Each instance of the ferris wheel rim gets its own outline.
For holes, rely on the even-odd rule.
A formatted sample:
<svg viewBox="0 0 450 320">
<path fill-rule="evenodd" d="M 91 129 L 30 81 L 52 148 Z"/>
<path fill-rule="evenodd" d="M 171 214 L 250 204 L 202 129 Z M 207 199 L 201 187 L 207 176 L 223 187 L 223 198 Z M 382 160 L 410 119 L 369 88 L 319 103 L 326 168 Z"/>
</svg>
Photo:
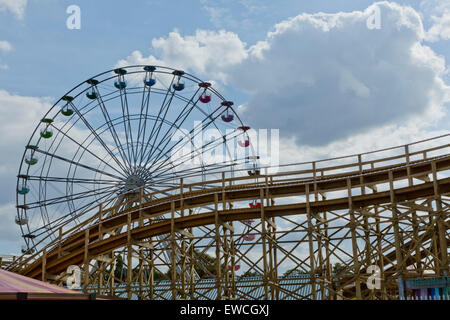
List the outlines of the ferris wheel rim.
<svg viewBox="0 0 450 320">
<path fill-rule="evenodd" d="M 99 73 L 82 82 L 81 82 L 69 90 L 50 107 L 43 117 L 41 121 L 46 120 L 50 121 L 50 115 L 54 109 L 60 106 L 61 101 L 67 101 L 68 97 L 74 100 L 86 93 L 92 86 L 84 89 L 80 89 L 78 93 L 74 94 L 77 90 L 90 81 L 106 75 L 104 79 L 98 81 L 96 85 L 99 85 L 116 78 L 118 75 L 107 76 L 107 75 L 120 69 L 131 70 L 128 75 L 147 73 L 141 70 L 137 71 L 133 71 L 133 68 L 144 68 L 149 66 L 147 65 L 130 65 L 112 69 Z M 17 177 L 16 191 L 19 189 L 19 185 L 21 180 L 20 176 L 23 169 L 26 169 L 26 173 L 28 176 L 30 169 L 30 164 L 26 167 L 25 162 L 28 147 L 31 146 L 32 141 L 39 129 L 40 122 L 38 123 L 31 135 L 26 146 L 20 162 L 18 179 Z M 26 245 L 29 248 L 34 242 L 33 238 L 27 239 L 24 235 L 30 235 L 35 231 L 31 230 L 28 221 L 25 225 L 19 224 L 20 229 Z M 20 194 L 16 192 L 16 203 L 17 213 L 16 218 L 21 219 L 21 209 L 26 213 L 26 207 L 27 203 L 24 199 L 22 206 L 19 200 Z M 157 66 L 153 66 L 158 69 L 158 73 L 169 75 L 179 71 L 178 69 L 162 66 Z M 201 79 L 193 75 L 183 71 L 181 76 L 186 79 L 198 84 L 200 83 L 204 83 Z M 208 90 L 224 102 L 229 102 L 214 88 L 208 85 Z M 241 124 L 243 123 L 235 109 L 231 107 L 232 103 L 226 110 L 230 109 L 236 117 L 237 121 Z M 40 136 L 36 144 L 38 146 L 42 139 L 42 135 Z M 75 175 L 78 165 L 78 163 L 74 168 L 73 175 Z M 46 178 L 48 178 L 48 172 L 51 168 L 50 164 L 47 171 Z M 90 134 L 83 142 L 83 143 L 92 135 Z M 217 118 L 224 112 L 220 112 L 216 118 Z M 120 116 L 115 119 L 124 119 Z M 120 88 L 119 92 L 122 96 L 122 91 Z M 179 94 L 177 94 L 174 89 L 174 96 Z M 64 125 L 70 123 L 67 120 Z M 138 89 L 142 89 L 142 87 L 135 87 Z M 59 114 L 63 109 L 56 113 Z M 69 168 L 68 175 L 69 177 L 70 170 Z M 94 104 L 94 108 L 98 106 Z M 142 120 L 140 116 L 138 120 Z M 85 149 L 82 154 L 87 151 Z M 169 92 L 170 88 L 166 90 Z M 52 144 L 56 142 L 53 140 Z M 40 207 L 47 207 L 44 205 Z M 194 94 L 191 99 L 196 95 Z M 215 125 L 214 120 L 212 123 Z M 75 114 L 69 117 L 75 116 Z M 75 124 L 71 125 L 75 127 Z M 62 139 L 59 143 L 62 143 Z M 70 96 L 72 93 L 73 97 Z M 125 90 L 125 95 L 127 94 Z M 53 161 L 52 157 L 51 161 Z M 43 166 L 42 170 L 44 170 Z"/>
</svg>

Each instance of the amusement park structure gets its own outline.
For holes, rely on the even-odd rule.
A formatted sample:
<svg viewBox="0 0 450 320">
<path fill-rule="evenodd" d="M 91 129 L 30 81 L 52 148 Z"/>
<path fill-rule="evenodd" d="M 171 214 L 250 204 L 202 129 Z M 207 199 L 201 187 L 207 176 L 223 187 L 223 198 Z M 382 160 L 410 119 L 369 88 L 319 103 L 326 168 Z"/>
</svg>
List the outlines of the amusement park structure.
<svg viewBox="0 0 450 320">
<path fill-rule="evenodd" d="M 399 299 L 408 294 L 407 281 L 432 277 L 446 280 L 449 270 L 450 134 L 397 147 L 331 159 L 269 167 L 259 165 L 258 156 L 247 133 L 250 128 L 241 122 L 230 101 L 226 100 L 207 83 L 178 70 L 148 66 L 132 66 L 105 73 L 102 81 L 99 75 L 76 87 L 77 93 L 67 93 L 44 118 L 26 148 L 18 179 L 17 224 L 21 226 L 26 245 L 22 255 L 7 265 L 7 270 L 60 285 L 66 285 L 76 265 L 80 271 L 80 290 L 88 293 L 138 299 Z M 169 121 L 170 102 L 176 99 L 194 111 L 204 111 L 206 105 L 213 104 L 203 117 L 218 129 L 223 125 L 235 127 L 219 141 L 224 150 L 232 149 L 229 142 L 244 150 L 245 154 L 215 165 L 202 163 L 197 167 L 183 167 L 188 158 L 207 151 L 208 141 L 181 160 L 164 169 L 171 145 L 163 146 L 171 132 L 181 126 L 178 115 L 188 115 L 187 111 L 177 111 Z M 134 90 L 141 99 L 135 114 L 127 110 Z M 117 100 L 121 115 L 117 121 L 105 111 Z M 161 102 L 151 115 L 150 95 L 159 91 Z M 105 122 L 92 124 L 96 118 L 89 113 L 98 109 Z M 75 130 L 80 123 L 89 129 L 85 136 Z M 70 139 L 80 151 L 62 146 Z M 52 195 L 51 190 L 62 187 L 62 195 Z M 107 82 L 113 81 L 114 89 L 107 91 Z M 157 84 L 164 81 L 165 76 L 168 84 L 158 89 Z M 133 76 L 143 76 L 133 86 Z M 188 97 L 182 97 L 180 92 L 190 92 Z M 192 137 L 196 131 L 194 126 L 188 135 Z M 77 104 L 77 97 L 86 101 Z"/>
</svg>

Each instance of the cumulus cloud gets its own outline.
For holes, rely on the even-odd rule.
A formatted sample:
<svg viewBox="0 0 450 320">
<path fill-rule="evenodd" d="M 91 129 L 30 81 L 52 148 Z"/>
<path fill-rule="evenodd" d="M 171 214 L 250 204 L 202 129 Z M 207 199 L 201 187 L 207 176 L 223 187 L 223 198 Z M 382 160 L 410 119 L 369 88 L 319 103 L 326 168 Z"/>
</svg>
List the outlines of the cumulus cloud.
<svg viewBox="0 0 450 320">
<path fill-rule="evenodd" d="M 2 40 L 1 42 L 0 40 L 0 53 L 6 53 L 12 50 L 12 45 L 7 41 Z M 0 60 L 0 70 L 6 70 L 10 67 L 6 64 L 4 63 L 1 63 L 1 58 Z"/>
<path fill-rule="evenodd" d="M 326 145 L 320 146 L 315 146 L 305 145 L 297 146 L 294 138 L 282 137 L 279 144 L 281 157 L 280 158 L 280 164 L 288 164 L 306 162 L 337 157 L 341 157 L 374 151 L 392 147 L 402 146 L 413 142 L 425 140 L 447 134 L 449 132 L 444 129 L 436 129 L 428 130 L 425 125 L 421 126 L 413 123 L 402 125 L 389 125 L 371 130 L 370 132 L 354 135 L 344 139 L 333 141 Z M 396 149 L 377 156 L 379 158 L 399 154 L 404 151 L 403 146 Z M 431 145 L 435 146 L 444 144 L 443 139 L 439 139 L 434 142 L 425 144 L 427 149 Z M 351 159 L 354 162 L 356 158 Z"/>
<path fill-rule="evenodd" d="M 442 40 L 450 40 L 450 0 L 423 0 L 420 4 L 420 10 L 424 16 L 424 20 L 430 23 L 430 27 L 426 33 L 425 39 L 430 42 L 436 42 Z"/>
<path fill-rule="evenodd" d="M 412 8 L 385 1 L 374 4 L 364 11 L 344 12 L 332 14 L 302 14 L 277 24 L 264 40 L 248 48 L 234 32 L 213 32 L 198 30 L 194 36 L 182 36 L 174 30 L 167 38 L 160 38 L 152 41 L 153 56 L 145 57 L 138 50 L 120 63 L 157 62 L 184 68 L 200 74 L 219 79 L 250 94 L 251 98 L 241 110 L 245 119 L 254 127 L 265 128 L 280 128 L 280 136 L 293 138 L 297 145 L 326 145 L 334 141 L 345 139 L 353 135 L 363 134 L 376 128 L 398 124 L 423 127 L 432 124 L 445 114 L 444 104 L 450 100 L 449 89 L 442 78 L 445 73 L 445 59 L 423 44 L 425 33 L 420 15 Z M 381 15 L 381 29 L 371 29 L 366 25 L 375 8 L 379 8 Z"/>
<path fill-rule="evenodd" d="M 264 2 L 259 0 L 242 0 L 234 1 L 231 5 L 229 0 L 201 0 L 202 8 L 207 14 L 211 23 L 217 28 L 223 28 L 232 29 L 239 28 L 247 30 L 260 26 L 259 19 L 254 19 L 258 14 L 269 9 Z"/>
<path fill-rule="evenodd" d="M 0 0 L 0 12 L 5 11 L 9 11 L 13 13 L 18 19 L 23 19 L 25 10 L 27 4 L 27 0 Z"/>
<path fill-rule="evenodd" d="M 436 55 L 429 47 L 422 44 L 424 34 L 420 16 L 413 9 L 386 2 L 376 4 L 381 9 L 381 29 L 367 29 L 367 20 L 373 10 L 331 14 L 303 14 L 277 24 L 264 40 L 248 49 L 249 57 L 232 67 L 233 85 L 250 92 L 252 96 L 244 111 L 246 119 L 257 126 L 268 128 L 280 128 L 280 135 L 294 137 L 298 145 L 323 145 L 388 124 L 403 123 L 419 116 L 421 122 L 431 123 L 444 115 L 443 105 L 448 99 L 449 88 L 441 78 L 445 71 L 445 59 Z"/>
<path fill-rule="evenodd" d="M 3 246 L 7 247 L 9 251 L 11 251 L 11 248 L 16 247 L 17 249 L 16 254 L 18 254 L 21 243 L 20 231 L 19 227 L 15 223 L 15 213 L 16 211 L 15 204 L 11 203 L 8 203 L 0 205 L 0 241 Z M 2 250 L 0 253 L 6 253 Z M 7 253 L 13 253 L 9 252 Z"/>
<path fill-rule="evenodd" d="M 20 160 L 27 142 L 32 133 L 39 121 L 50 107 L 49 99 L 45 98 L 28 97 L 12 94 L 4 90 L 0 90 L 0 117 L 2 121 L 0 128 L 0 149 L 9 151 L 3 153 L 0 162 L 0 180 L 1 190 L 4 190 L 0 196 L 0 203 L 15 202 L 15 182 Z"/>
<path fill-rule="evenodd" d="M 0 52 L 8 52 L 12 50 L 12 45 L 7 41 L 2 40 L 1 42 L 0 40 Z"/>
<path fill-rule="evenodd" d="M 449 40 L 450 38 L 450 11 L 448 10 L 441 16 L 432 16 L 431 18 L 433 22 L 433 23 L 432 27 L 428 30 L 426 36 L 426 40 L 430 41 L 431 42 L 436 42 L 442 40 Z"/>
<path fill-rule="evenodd" d="M 0 163 L 0 188 L 2 192 L 0 196 L 0 239 L 4 247 L 0 247 L 0 251 L 5 253 L 5 250 L 19 252 L 22 241 L 20 235 L 20 230 L 13 220 L 16 214 L 15 203 L 16 187 L 16 176 L 19 168 L 20 160 L 24 151 L 25 146 L 35 127 L 44 114 L 51 107 L 49 98 L 39 98 L 16 95 L 0 89 L 0 119 L 2 119 L 2 124 L 0 127 L 0 148 L 8 152 L 2 152 Z"/>
<path fill-rule="evenodd" d="M 194 36 L 190 36 L 182 37 L 178 31 L 170 32 L 167 38 L 152 39 L 152 46 L 151 50 L 157 56 L 151 55 L 145 58 L 140 51 L 134 51 L 130 56 L 123 60 L 119 61 L 118 65 L 131 64 L 162 64 L 176 68 L 187 70 L 193 70 L 200 75 L 213 75 L 218 79 L 225 80 L 229 67 L 238 63 L 247 57 L 247 53 L 245 47 L 246 44 L 240 40 L 236 34 L 222 30 L 217 32 L 213 31 L 197 30 Z"/>
</svg>

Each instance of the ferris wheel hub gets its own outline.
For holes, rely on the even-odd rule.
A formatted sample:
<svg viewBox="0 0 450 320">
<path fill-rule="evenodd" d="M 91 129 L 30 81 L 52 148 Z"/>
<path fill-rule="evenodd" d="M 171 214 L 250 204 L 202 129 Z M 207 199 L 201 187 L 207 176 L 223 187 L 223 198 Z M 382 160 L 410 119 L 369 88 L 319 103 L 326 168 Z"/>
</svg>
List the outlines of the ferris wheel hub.
<svg viewBox="0 0 450 320">
<path fill-rule="evenodd" d="M 131 174 L 126 178 L 125 183 L 123 187 L 123 191 L 126 192 L 133 191 L 137 193 L 139 189 L 140 188 L 146 185 L 146 179 L 140 174 Z"/>
</svg>

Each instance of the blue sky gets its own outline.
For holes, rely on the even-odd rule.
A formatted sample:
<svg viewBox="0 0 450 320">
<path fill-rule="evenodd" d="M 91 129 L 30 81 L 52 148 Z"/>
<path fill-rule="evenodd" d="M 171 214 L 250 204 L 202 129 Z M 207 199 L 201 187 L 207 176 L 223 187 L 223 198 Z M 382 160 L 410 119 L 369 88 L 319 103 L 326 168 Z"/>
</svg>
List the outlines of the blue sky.
<svg viewBox="0 0 450 320">
<path fill-rule="evenodd" d="M 216 30 L 224 29 L 238 34 L 242 41 L 251 45 L 264 38 L 266 33 L 278 22 L 304 12 L 309 13 L 323 12 L 330 13 L 345 11 L 364 10 L 374 1 L 333 0 L 305 1 L 286 0 L 274 1 L 161 1 L 157 0 L 147 1 L 138 0 L 124 1 L 92 1 L 30 0 L 26 6 L 23 19 L 19 19 L 8 11 L 0 12 L 0 32 L 2 39 L 13 44 L 13 51 L 1 57 L 3 62 L 9 66 L 8 70 L 3 70 L 0 74 L 0 81 L 3 89 L 23 95 L 56 97 L 77 83 L 94 74 L 110 68 L 120 59 L 130 54 L 133 49 L 148 52 L 152 39 L 165 36 L 176 28 L 183 35 L 193 34 L 197 29 Z M 70 30 L 66 28 L 67 7 L 73 3 L 81 7 L 81 30 Z M 434 44 L 440 54 L 448 54 L 449 44 Z M 421 1 L 396 1 L 418 8 Z M 210 10 L 215 10 L 222 14 L 213 18 Z"/>
<path fill-rule="evenodd" d="M 381 30 L 367 30 L 365 22 L 375 1 L 357 0 L 316 0 L 312 1 L 284 0 L 191 0 L 113 1 L 0 0 L 0 117 L 7 125 L 0 131 L 4 138 L 0 145 L 5 154 L 0 163 L 0 219 L 7 222 L 0 226 L 0 253 L 16 253 L 20 246 L 19 231 L 13 223 L 15 212 L 15 177 L 26 141 L 45 110 L 72 87 L 98 73 L 125 64 L 160 62 L 168 66 L 181 67 L 205 80 L 215 80 L 226 97 L 241 106 L 243 116 L 254 127 L 280 129 L 281 147 L 286 162 L 310 160 L 372 150 L 410 142 L 447 132 L 450 122 L 447 111 L 450 98 L 448 64 L 450 57 L 450 0 L 404 0 L 381 2 Z M 69 30 L 66 26 L 68 5 L 78 5 L 81 10 L 81 30 Z"/>
</svg>

